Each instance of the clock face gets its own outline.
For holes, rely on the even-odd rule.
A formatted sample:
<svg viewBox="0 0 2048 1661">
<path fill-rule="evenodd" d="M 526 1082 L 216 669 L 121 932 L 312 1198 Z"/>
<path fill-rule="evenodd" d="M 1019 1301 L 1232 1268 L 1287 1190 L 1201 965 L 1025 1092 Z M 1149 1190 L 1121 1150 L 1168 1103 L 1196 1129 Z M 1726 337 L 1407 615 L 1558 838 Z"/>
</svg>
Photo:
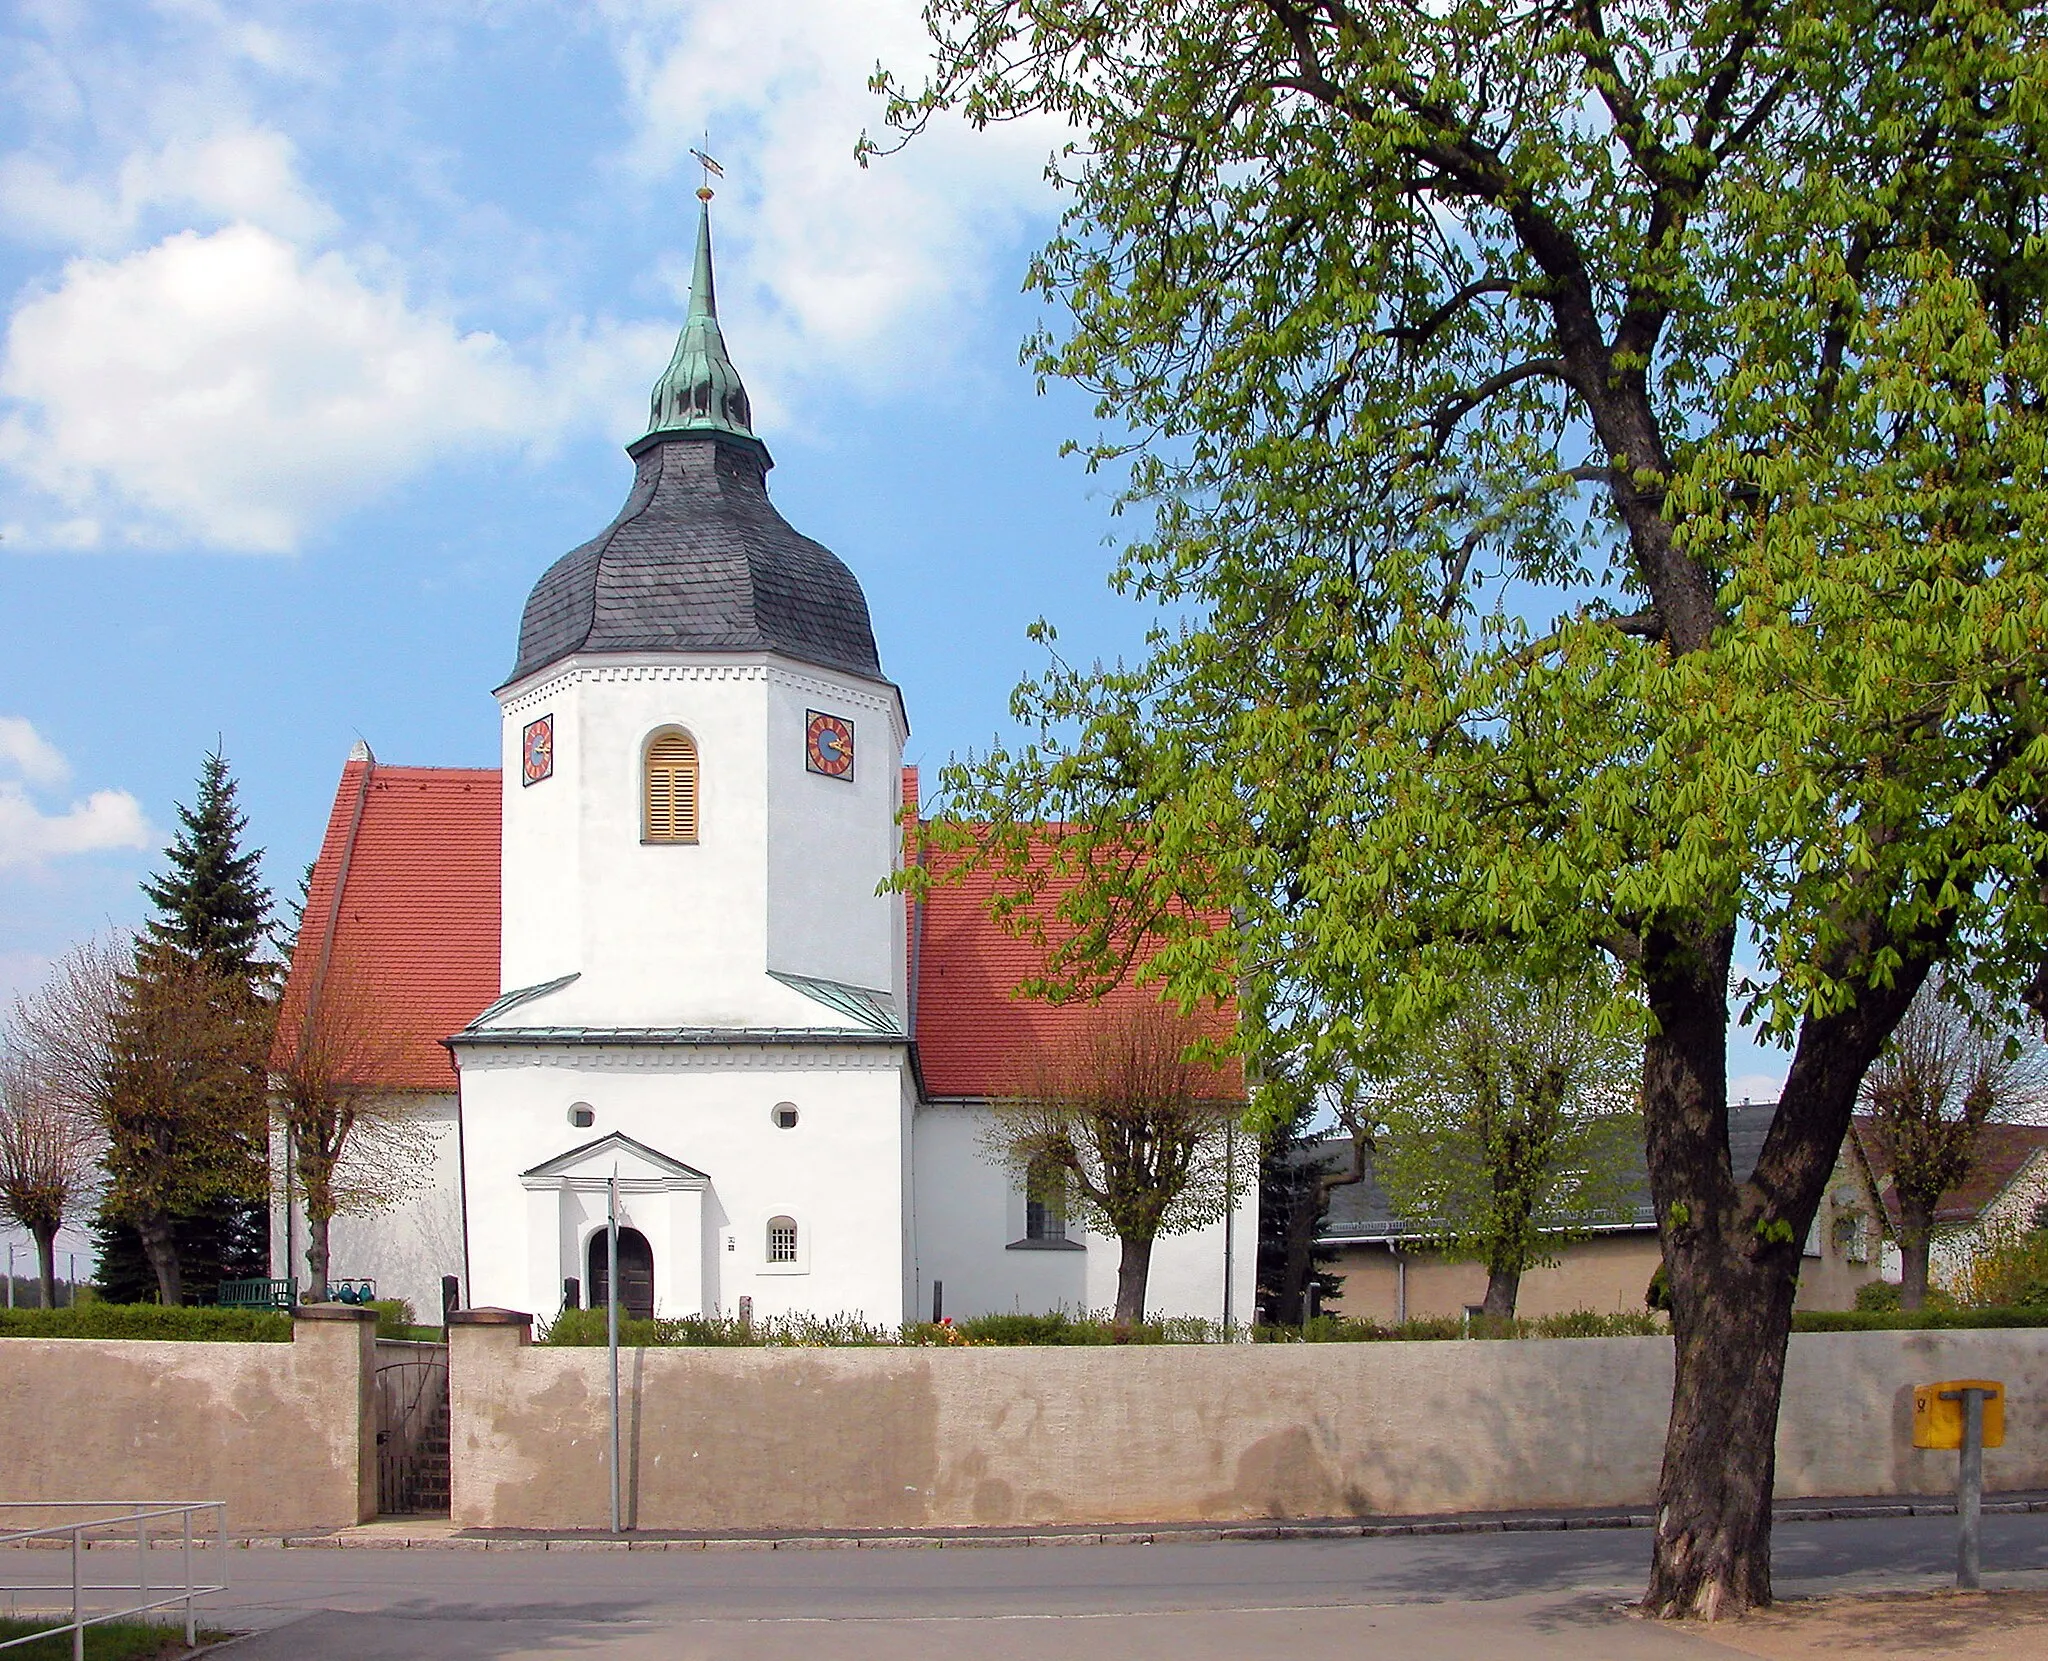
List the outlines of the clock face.
<svg viewBox="0 0 2048 1661">
<path fill-rule="evenodd" d="M 522 737 L 522 767 L 524 784 L 529 786 L 551 777 L 553 765 L 552 715 L 539 718 L 524 727 Z"/>
<path fill-rule="evenodd" d="M 809 710 L 807 718 L 806 762 L 808 770 L 830 777 L 852 779 L 854 760 L 854 733 L 851 721 L 841 717 Z"/>
</svg>

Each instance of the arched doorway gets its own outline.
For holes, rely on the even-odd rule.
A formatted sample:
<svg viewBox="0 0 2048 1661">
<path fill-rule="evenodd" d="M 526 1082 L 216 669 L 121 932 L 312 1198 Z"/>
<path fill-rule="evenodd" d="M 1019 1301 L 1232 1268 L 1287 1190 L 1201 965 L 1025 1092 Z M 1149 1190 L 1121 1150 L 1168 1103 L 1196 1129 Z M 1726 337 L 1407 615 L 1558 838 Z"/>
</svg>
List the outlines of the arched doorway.
<svg viewBox="0 0 2048 1661">
<path fill-rule="evenodd" d="M 639 1230 L 623 1226 L 618 1229 L 619 1298 L 622 1318 L 652 1319 L 655 1306 L 653 1255 L 648 1241 Z M 609 1301 L 607 1229 L 600 1228 L 590 1236 L 588 1251 L 588 1284 L 591 1289 L 590 1307 L 603 1309 Z"/>
</svg>

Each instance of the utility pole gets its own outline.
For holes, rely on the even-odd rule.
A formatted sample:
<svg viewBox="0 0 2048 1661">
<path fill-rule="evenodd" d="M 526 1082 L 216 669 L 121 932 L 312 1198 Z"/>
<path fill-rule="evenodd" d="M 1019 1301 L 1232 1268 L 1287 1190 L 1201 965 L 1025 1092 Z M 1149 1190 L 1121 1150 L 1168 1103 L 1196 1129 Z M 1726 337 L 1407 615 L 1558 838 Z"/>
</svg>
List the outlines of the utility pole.
<svg viewBox="0 0 2048 1661">
<path fill-rule="evenodd" d="M 621 1454 L 619 1359 L 618 1178 L 616 1168 L 608 1182 L 607 1267 L 607 1313 L 610 1413 L 610 1530 L 615 1535 L 622 1532 L 620 1458 Z"/>
</svg>

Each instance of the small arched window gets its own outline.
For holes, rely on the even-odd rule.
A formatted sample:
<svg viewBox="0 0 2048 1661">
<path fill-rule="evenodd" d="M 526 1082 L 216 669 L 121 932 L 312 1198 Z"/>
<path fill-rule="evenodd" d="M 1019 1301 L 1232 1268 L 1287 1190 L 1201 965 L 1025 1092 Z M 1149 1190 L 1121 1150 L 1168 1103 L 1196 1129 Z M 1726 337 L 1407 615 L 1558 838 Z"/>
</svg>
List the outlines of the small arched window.
<svg viewBox="0 0 2048 1661">
<path fill-rule="evenodd" d="M 798 1262 L 798 1231 L 796 1222 L 787 1215 L 770 1218 L 767 1229 L 767 1263 L 793 1265 Z"/>
<path fill-rule="evenodd" d="M 656 734 L 647 747 L 644 769 L 643 808 L 643 840 L 648 843 L 696 843 L 698 839 L 699 811 L 699 761 L 696 745 L 689 735 L 674 728 Z"/>
</svg>

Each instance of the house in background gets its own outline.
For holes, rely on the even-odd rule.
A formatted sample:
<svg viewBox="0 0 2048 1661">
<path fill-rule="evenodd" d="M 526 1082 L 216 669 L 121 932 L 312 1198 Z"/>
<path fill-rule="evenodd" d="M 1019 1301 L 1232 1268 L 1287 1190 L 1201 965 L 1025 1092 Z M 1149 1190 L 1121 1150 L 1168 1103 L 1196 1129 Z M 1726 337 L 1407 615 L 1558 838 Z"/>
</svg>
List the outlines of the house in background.
<svg viewBox="0 0 2048 1661">
<path fill-rule="evenodd" d="M 1929 1259 L 1929 1284 L 1953 1290 L 1969 1258 L 1995 1234 L 2007 1229 L 2026 1230 L 2048 1200 L 2048 1126 L 2021 1124 L 1989 1124 L 1980 1129 L 1975 1167 L 1969 1181 L 1944 1195 L 1936 1209 Z M 1852 1123 L 1851 1140 L 1870 1207 L 1886 1219 L 1885 1237 L 1881 1250 L 1881 1276 L 1894 1283 L 1901 1278 L 1900 1254 L 1895 1242 L 1899 1213 L 1892 1175 L 1869 1120 L 1860 1116 Z"/>
<path fill-rule="evenodd" d="M 1426 1229 L 1398 1216 L 1368 1163 L 1365 1181 L 1336 1188 L 1316 1246 L 1335 1255 L 1322 1269 L 1342 1279 L 1342 1291 L 1324 1302 L 1328 1312 L 1384 1323 L 1476 1313 L 1484 1299 L 1488 1273 L 1482 1263 L 1446 1260 L 1431 1249 Z M 1642 1310 L 1661 1256 L 1646 1174 L 1637 1170 L 1625 1205 L 1561 1250 L 1556 1263 L 1525 1272 L 1519 1285 L 1518 1314 L 1529 1318 L 1583 1310 L 1610 1313 Z M 1836 1309 L 1852 1307 L 1857 1287 L 1877 1275 L 1877 1239 L 1864 1184 L 1852 1164 L 1838 1163 L 1805 1246 L 1797 1308 Z M 1738 1180 L 1746 1180 L 1760 1152 L 1776 1105 L 1743 1103 L 1729 1108 L 1731 1157 Z M 1342 1139 L 1320 1144 L 1316 1151 L 1335 1169 L 1350 1159 L 1350 1143 Z"/>
</svg>

